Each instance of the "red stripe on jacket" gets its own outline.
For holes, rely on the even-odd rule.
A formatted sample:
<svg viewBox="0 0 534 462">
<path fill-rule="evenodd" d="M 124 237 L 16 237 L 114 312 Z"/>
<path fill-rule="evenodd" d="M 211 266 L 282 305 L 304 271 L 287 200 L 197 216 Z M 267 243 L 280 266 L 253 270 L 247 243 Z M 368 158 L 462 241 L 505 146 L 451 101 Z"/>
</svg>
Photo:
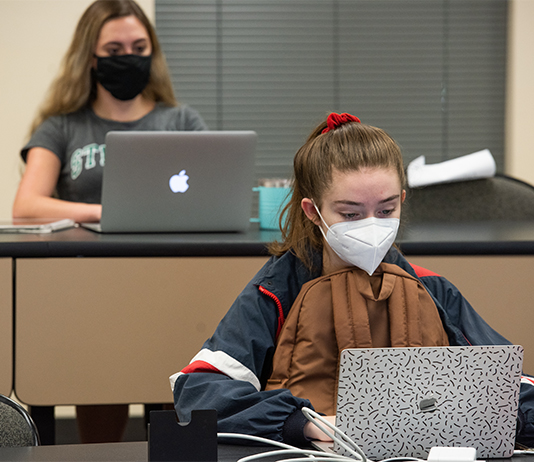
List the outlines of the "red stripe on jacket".
<svg viewBox="0 0 534 462">
<path fill-rule="evenodd" d="M 414 264 L 410 263 L 411 267 L 413 268 L 415 272 L 418 277 L 435 276 L 441 277 L 440 276 L 440 275 L 429 270 Z"/>
<path fill-rule="evenodd" d="M 212 365 L 204 361 L 198 360 L 193 362 L 180 371 L 185 374 L 192 373 L 215 373 L 224 374 L 218 369 Z"/>
<path fill-rule="evenodd" d="M 285 321 L 285 319 L 281 303 L 277 297 L 272 293 L 260 285 L 259 288 L 260 292 L 266 295 L 275 301 L 276 304 L 278 309 L 278 321 L 277 328 L 276 337 L 277 339 L 279 335 L 283 325 Z"/>
</svg>

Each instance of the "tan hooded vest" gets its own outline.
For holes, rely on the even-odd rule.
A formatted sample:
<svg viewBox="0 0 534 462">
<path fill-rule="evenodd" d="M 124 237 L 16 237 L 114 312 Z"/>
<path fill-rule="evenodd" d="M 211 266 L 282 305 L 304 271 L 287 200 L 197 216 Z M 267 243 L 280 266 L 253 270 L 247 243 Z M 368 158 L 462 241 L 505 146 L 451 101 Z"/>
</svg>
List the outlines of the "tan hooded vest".
<svg viewBox="0 0 534 462">
<path fill-rule="evenodd" d="M 340 351 L 347 348 L 399 347 L 422 346 L 448 346 L 448 339 L 434 302 L 422 283 L 396 265 L 382 263 L 371 277 L 364 271 L 357 268 L 344 269 L 310 281 L 303 286 L 281 330 L 273 360 L 273 371 L 265 389 L 289 388 L 295 396 L 309 399 L 317 411 L 330 415 L 335 414 L 337 390 L 337 382 Z"/>
</svg>

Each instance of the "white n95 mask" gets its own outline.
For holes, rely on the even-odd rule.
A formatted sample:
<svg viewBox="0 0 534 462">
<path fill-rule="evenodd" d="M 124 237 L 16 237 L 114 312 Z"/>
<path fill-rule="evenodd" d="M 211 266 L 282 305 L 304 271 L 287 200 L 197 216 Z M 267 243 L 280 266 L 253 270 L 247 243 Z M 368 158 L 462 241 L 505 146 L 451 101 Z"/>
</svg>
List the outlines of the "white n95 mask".
<svg viewBox="0 0 534 462">
<path fill-rule="evenodd" d="M 332 249 L 342 260 L 363 270 L 372 275 L 390 249 L 396 238 L 400 222 L 399 218 L 378 218 L 372 217 L 360 220 L 341 222 L 328 226 L 322 217 L 317 207 L 315 207 L 322 221 L 328 229 L 326 235 L 321 227 L 321 232 Z"/>
</svg>

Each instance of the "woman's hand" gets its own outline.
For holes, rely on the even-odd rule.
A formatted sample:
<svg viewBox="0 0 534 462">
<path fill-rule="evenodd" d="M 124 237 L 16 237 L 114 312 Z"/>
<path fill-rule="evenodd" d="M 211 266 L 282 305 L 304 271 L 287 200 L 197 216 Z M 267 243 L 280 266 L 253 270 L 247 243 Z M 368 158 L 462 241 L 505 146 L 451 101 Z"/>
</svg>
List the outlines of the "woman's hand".
<svg viewBox="0 0 534 462">
<path fill-rule="evenodd" d="M 55 190 L 59 176 L 61 165 L 59 158 L 48 149 L 38 147 L 29 149 L 26 161 L 26 168 L 18 188 L 13 207 L 13 218 L 69 218 L 79 222 L 100 222 L 102 208 L 100 204 L 92 204 L 72 202 L 56 199 L 51 196 Z"/>
<path fill-rule="evenodd" d="M 311 422 L 307 422 L 304 427 L 304 436 L 311 440 L 319 440 L 328 442 L 333 440 L 323 432 L 315 425 Z M 335 416 L 322 416 L 333 425 L 335 425 Z"/>
</svg>

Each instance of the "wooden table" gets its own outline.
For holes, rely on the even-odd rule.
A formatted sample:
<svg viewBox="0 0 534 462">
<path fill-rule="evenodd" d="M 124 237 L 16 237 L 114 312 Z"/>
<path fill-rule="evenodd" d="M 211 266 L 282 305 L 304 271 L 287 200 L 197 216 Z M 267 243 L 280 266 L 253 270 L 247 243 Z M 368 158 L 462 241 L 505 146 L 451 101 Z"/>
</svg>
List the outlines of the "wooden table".
<svg viewBox="0 0 534 462">
<path fill-rule="evenodd" d="M 32 406 L 51 406 L 55 405 L 172 402 L 168 376 L 184 367 L 211 333 L 240 291 L 267 259 L 266 244 L 280 235 L 252 228 L 247 234 L 192 234 L 101 235 L 79 228 L 46 235 L 0 235 L 0 306 L 3 321 L 0 341 L 3 349 L 0 393 L 9 394 L 13 380 L 16 394 L 21 401 Z M 410 261 L 438 272 L 456 284 L 480 314 L 497 330 L 511 341 L 525 346 L 525 372 L 534 372 L 534 341 L 529 329 L 534 323 L 534 312 L 531 308 L 534 292 L 531 276 L 534 272 L 534 222 L 514 223 L 489 222 L 484 223 L 441 225 L 422 225 L 401 230 L 399 245 Z"/>
<path fill-rule="evenodd" d="M 0 349 L 1 353 L 0 358 L 0 371 L 3 371 L 0 375 L 0 394 L 8 396 L 11 394 L 13 386 L 13 281 L 12 258 L 4 257 L 0 259 Z"/>
</svg>

